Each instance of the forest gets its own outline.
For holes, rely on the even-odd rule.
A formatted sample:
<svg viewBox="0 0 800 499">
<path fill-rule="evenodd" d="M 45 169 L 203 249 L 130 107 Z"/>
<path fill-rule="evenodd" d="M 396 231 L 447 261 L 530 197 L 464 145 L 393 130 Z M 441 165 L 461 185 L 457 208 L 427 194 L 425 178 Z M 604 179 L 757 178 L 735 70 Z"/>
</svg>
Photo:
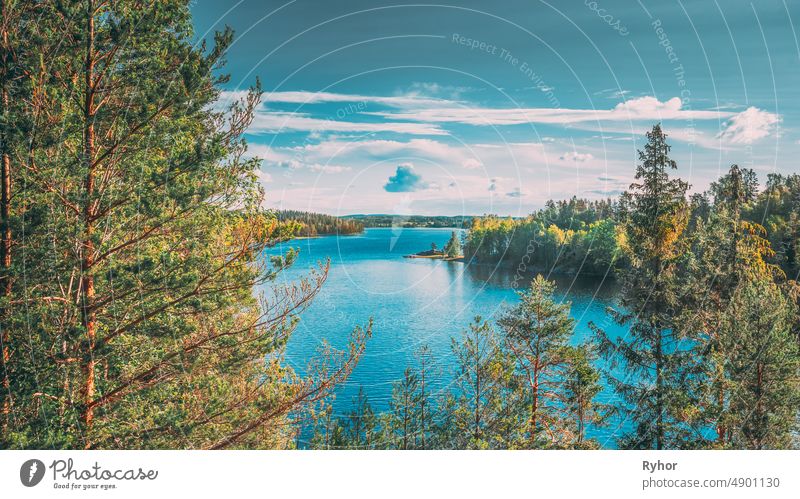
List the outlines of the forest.
<svg viewBox="0 0 800 499">
<path fill-rule="evenodd" d="M 407 215 L 399 214 L 395 215 L 381 214 L 370 214 L 368 215 L 348 215 L 341 218 L 352 220 L 357 220 L 366 227 L 373 228 L 386 228 L 390 227 L 413 228 L 466 228 L 473 217 L 469 216 L 437 216 L 415 215 Z"/>
<path fill-rule="evenodd" d="M 220 109 L 220 91 L 231 82 L 224 72 L 226 50 L 234 41 L 231 29 L 215 33 L 208 42 L 197 42 L 187 0 L 168 0 L 151 9 L 130 1 L 2 2 L 0 88 L 3 106 L 0 124 L 0 449 L 296 449 L 301 431 L 312 428 L 311 448 L 591 449 L 601 445 L 586 430 L 627 422 L 615 435 L 618 447 L 637 449 L 797 449 L 800 399 L 800 336 L 798 266 L 799 176 L 772 175 L 761 189 L 752 170 L 734 165 L 703 194 L 688 195 L 689 185 L 675 175 L 666 133 L 656 124 L 648 134 L 630 188 L 618 200 L 556 202 L 522 220 L 487 217 L 471 220 L 463 248 L 468 261 L 524 266 L 531 285 L 521 286 L 518 302 L 490 320 L 478 317 L 466 331 L 452 331 L 457 383 L 447 393 L 434 395 L 429 386 L 434 373 L 425 347 L 396 383 L 387 412 L 377 413 L 362 393 L 347 416 L 333 414 L 329 400 L 362 358 L 373 330 L 368 308 L 342 349 L 325 345 L 297 372 L 284 361 L 285 345 L 328 278 L 329 264 L 323 261 L 308 276 L 290 284 L 278 277 L 297 260 L 296 250 L 265 258 L 264 251 L 302 234 L 303 218 L 266 210 L 259 160 L 248 153 L 244 138 L 262 94 L 259 80 L 235 102 Z M 591 341 L 573 345 L 574 321 L 545 274 L 551 269 L 613 276 L 622 286 L 610 316 L 629 332 L 620 338 L 607 334 L 607 324 L 591 324 Z M 306 232 L 358 226 L 307 215 Z M 464 223 L 460 217 L 409 218 L 409 224 Z M 604 382 L 614 393 L 613 399 L 600 402 Z"/>
<path fill-rule="evenodd" d="M 276 214 L 277 220 L 284 223 L 297 222 L 300 226 L 295 231 L 295 235 L 299 237 L 313 237 L 321 235 L 348 235 L 361 233 L 364 229 L 364 224 L 356 220 L 346 219 L 324 214 L 291 210 L 279 210 Z"/>
<path fill-rule="evenodd" d="M 465 254 L 475 263 L 517 265 L 523 261 L 532 270 L 567 274 L 602 275 L 615 275 L 619 269 L 628 266 L 624 228 L 621 223 L 625 216 L 624 198 L 593 201 L 573 197 L 566 201 L 548 201 L 545 207 L 523 219 L 505 218 L 494 216 L 477 217 L 472 220 L 464 241 Z M 762 232 L 771 250 L 764 255 L 766 262 L 778 266 L 792 280 L 798 279 L 798 219 L 797 204 L 800 199 L 800 175 L 769 174 L 764 188 L 759 191 L 755 172 L 737 167 L 736 174 L 744 177 L 742 181 L 747 183 L 747 195 L 740 207 L 738 216 Z M 700 224 L 708 222 L 721 187 L 716 183 L 709 192 L 693 194 L 688 197 L 689 222 L 684 238 L 699 237 Z"/>
</svg>

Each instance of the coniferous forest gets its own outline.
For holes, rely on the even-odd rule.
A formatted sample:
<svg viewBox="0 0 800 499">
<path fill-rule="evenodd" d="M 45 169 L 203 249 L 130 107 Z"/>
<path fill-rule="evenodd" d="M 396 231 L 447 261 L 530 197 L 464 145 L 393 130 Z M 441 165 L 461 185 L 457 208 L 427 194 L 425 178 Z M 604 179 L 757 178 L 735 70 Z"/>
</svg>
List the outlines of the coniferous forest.
<svg viewBox="0 0 800 499">
<path fill-rule="evenodd" d="M 292 210 L 282 210 L 277 212 L 277 219 L 282 222 L 288 222 L 292 221 L 297 222 L 300 226 L 295 232 L 296 235 L 302 237 L 312 237 L 320 235 L 342 235 L 357 234 L 363 232 L 364 228 L 363 224 L 355 220 L 345 219 L 329 215 L 317 213 L 296 211 Z"/>
<path fill-rule="evenodd" d="M 618 199 L 555 201 L 522 220 L 489 216 L 473 218 L 462 242 L 454 231 L 446 250 L 451 257 L 463 251 L 465 265 L 506 264 L 527 276 L 516 303 L 492 318 L 477 317 L 465 331 L 452 331 L 453 385 L 444 393 L 430 389 L 437 372 L 424 345 L 393 388 L 387 411 L 377 411 L 363 392 L 354 399 L 350 414 L 334 414 L 329 401 L 334 390 L 348 379 L 367 347 L 380 311 L 367 309 L 345 348 L 323 347 L 299 372 L 284 361 L 284 349 L 299 320 L 326 283 L 330 265 L 324 261 L 305 278 L 290 283 L 278 278 L 296 261 L 295 249 L 265 258 L 265 251 L 300 235 L 361 232 L 362 223 L 296 212 L 277 213 L 263 208 L 268 193 L 259 181 L 260 160 L 249 155 L 244 137 L 263 94 L 258 80 L 240 99 L 220 108 L 226 51 L 234 39 L 230 29 L 215 34 L 213 43 L 196 43 L 188 1 L 168 0 L 149 10 L 132 1 L 2 2 L 0 74 L 2 173 L 0 208 L 0 449 L 158 449 L 294 448 L 305 431 L 309 448 L 414 449 L 595 449 L 601 446 L 586 430 L 627 422 L 615 436 L 618 447 L 629 449 L 783 449 L 800 447 L 800 298 L 799 273 L 800 176 L 772 174 L 762 186 L 753 170 L 733 165 L 703 193 L 692 193 L 671 156 L 667 130 L 653 126 L 639 155 L 633 183 Z M 620 337 L 608 334 L 607 324 L 590 324 L 589 341 L 571 343 L 576 325 L 548 276 L 551 272 L 607 276 L 621 285 L 608 314 L 629 333 Z M 610 400 L 599 397 L 605 385 L 615 394 Z"/>
</svg>

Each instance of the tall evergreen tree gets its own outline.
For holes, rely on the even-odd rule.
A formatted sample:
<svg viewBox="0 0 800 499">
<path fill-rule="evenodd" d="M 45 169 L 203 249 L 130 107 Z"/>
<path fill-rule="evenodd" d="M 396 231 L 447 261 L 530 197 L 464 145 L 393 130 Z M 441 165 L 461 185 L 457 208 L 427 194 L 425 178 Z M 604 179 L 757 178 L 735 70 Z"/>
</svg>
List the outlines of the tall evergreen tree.
<svg viewBox="0 0 800 499">
<path fill-rule="evenodd" d="M 768 279 L 753 279 L 735 289 L 732 298 L 732 308 L 735 313 L 725 315 L 721 324 L 725 350 L 728 354 L 727 367 L 731 393 L 728 422 L 731 442 L 734 448 L 745 449 L 783 449 L 793 447 L 792 437 L 797 434 L 797 416 L 800 403 L 800 358 L 797 345 L 791 333 L 791 319 L 798 311 L 781 292 L 778 286 Z"/>
<path fill-rule="evenodd" d="M 769 280 L 781 273 L 780 269 L 768 262 L 773 254 L 762 226 L 743 219 L 743 213 L 756 197 L 757 191 L 756 175 L 753 171 L 733 165 L 727 174 L 711 185 L 712 203 L 705 217 L 698 219 L 690 236 L 692 251 L 688 253 L 680 280 L 685 291 L 680 307 L 675 311 L 678 321 L 677 328 L 694 341 L 699 354 L 697 367 L 692 379 L 698 389 L 692 391 L 697 397 L 694 425 L 701 445 L 728 446 L 732 439 L 731 380 L 726 369 L 731 353 L 724 348 L 731 343 L 725 336 L 733 331 L 721 328 L 727 317 L 735 317 L 739 312 L 733 307 L 732 298 L 739 287 L 753 280 Z M 715 426 L 716 436 L 713 442 L 706 443 L 702 428 L 710 424 Z"/>
<path fill-rule="evenodd" d="M 501 448 L 512 446 L 517 439 L 510 420 L 516 415 L 514 394 L 509 388 L 511 370 L 510 359 L 503 350 L 500 340 L 491 325 L 478 316 L 462 334 L 460 338 L 452 340 L 451 348 L 455 356 L 456 366 L 453 395 L 443 409 L 446 419 L 453 422 L 446 429 L 454 428 L 450 447 L 472 449 Z"/>
<path fill-rule="evenodd" d="M 625 402 L 620 408 L 634 425 L 634 433 L 623 438 L 620 444 L 625 447 L 662 449 L 680 446 L 683 439 L 683 426 L 680 414 L 687 405 L 687 367 L 691 360 L 673 322 L 672 311 L 678 307 L 678 293 L 675 280 L 678 261 L 685 249 L 682 235 L 688 221 L 688 208 L 685 196 L 688 185 L 679 179 L 671 179 L 668 173 L 678 167 L 669 155 L 670 147 L 659 124 L 647 133 L 647 142 L 640 154 L 634 182 L 623 196 L 624 229 L 629 267 L 621 271 L 622 292 L 620 307 L 612 312 L 616 321 L 629 328 L 629 334 L 615 339 L 594 325 L 600 341 L 600 351 L 610 362 L 611 368 L 622 364 L 624 375 L 615 375 L 613 369 L 609 374 L 612 386 Z"/>
<path fill-rule="evenodd" d="M 419 447 L 421 440 L 421 419 L 423 403 L 419 374 L 410 368 L 406 368 L 402 379 L 394 383 L 392 393 L 389 412 L 385 418 L 385 442 L 392 448 L 404 450 L 415 449 Z"/>
<path fill-rule="evenodd" d="M 444 251 L 445 255 L 451 258 L 455 258 L 461 256 L 462 252 L 460 239 L 457 233 L 453 231 L 450 238 L 444 247 Z"/>
<path fill-rule="evenodd" d="M 35 52 L 21 60 L 31 96 L 15 109 L 14 124 L 23 136 L 15 150 L 26 190 L 17 196 L 19 217 L 27 229 L 17 237 L 19 269 L 25 269 L 25 285 L 6 302 L 17 304 L 0 326 L 3 332 L 13 323 L 15 333 L 7 343 L 13 368 L 8 370 L 15 420 L 2 434 L 3 447 L 108 448 L 275 446 L 289 445 L 288 415 L 323 397 L 348 375 L 361 353 L 368 330 L 357 330 L 347 352 L 326 351 L 303 379 L 279 363 L 279 354 L 301 313 L 325 280 L 326 266 L 297 285 L 275 289 L 274 295 L 253 296 L 293 262 L 294 253 L 265 262 L 263 248 L 290 237 L 296 225 L 282 224 L 261 208 L 263 193 L 256 176 L 257 160 L 245 158 L 246 145 L 242 138 L 261 95 L 257 84 L 246 97 L 221 111 L 218 101 L 226 76 L 218 76 L 233 33 L 217 33 L 213 47 L 195 43 L 188 1 L 174 0 L 145 5 L 135 1 L 106 2 L 83 0 L 79 2 L 40 2 L 19 23 L 35 27 L 36 44 L 17 40 L 14 47 Z M 15 281 L 16 263 L 11 266 L 11 281 Z M 13 353 L 27 351 L 24 360 Z"/>
<path fill-rule="evenodd" d="M 588 449 L 600 447 L 597 441 L 586 437 L 586 433 L 589 426 L 599 427 L 606 423 L 611 410 L 603 404 L 598 403 L 595 399 L 601 392 L 603 387 L 600 381 L 600 372 L 591 365 L 595 355 L 591 344 L 584 344 L 579 346 L 567 348 L 567 356 L 568 362 L 563 382 L 565 408 L 574 426 L 574 436 L 571 443 L 571 447 L 579 449 Z"/>
<path fill-rule="evenodd" d="M 568 343 L 574 327 L 574 321 L 569 315 L 570 303 L 556 303 L 554 298 L 555 284 L 538 275 L 533 281 L 529 291 L 520 293 L 520 303 L 502 315 L 497 321 L 505 334 L 505 343 L 514 357 L 521 389 L 528 404 L 527 447 L 534 448 L 566 445 L 569 441 L 562 390 L 563 377 L 568 364 L 567 353 Z"/>
</svg>

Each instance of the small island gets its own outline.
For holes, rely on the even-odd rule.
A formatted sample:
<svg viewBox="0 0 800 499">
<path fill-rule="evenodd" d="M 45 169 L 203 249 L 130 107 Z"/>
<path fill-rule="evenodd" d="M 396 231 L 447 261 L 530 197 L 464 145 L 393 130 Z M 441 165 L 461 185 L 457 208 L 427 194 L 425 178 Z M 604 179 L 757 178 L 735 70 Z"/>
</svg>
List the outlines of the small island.
<svg viewBox="0 0 800 499">
<path fill-rule="evenodd" d="M 456 232 L 453 231 L 450 238 L 442 250 L 438 249 L 436 243 L 431 243 L 431 249 L 409 255 L 405 255 L 404 258 L 418 258 L 439 259 L 447 261 L 455 261 L 464 262 L 464 257 L 461 249 L 462 247 L 461 240 Z"/>
</svg>

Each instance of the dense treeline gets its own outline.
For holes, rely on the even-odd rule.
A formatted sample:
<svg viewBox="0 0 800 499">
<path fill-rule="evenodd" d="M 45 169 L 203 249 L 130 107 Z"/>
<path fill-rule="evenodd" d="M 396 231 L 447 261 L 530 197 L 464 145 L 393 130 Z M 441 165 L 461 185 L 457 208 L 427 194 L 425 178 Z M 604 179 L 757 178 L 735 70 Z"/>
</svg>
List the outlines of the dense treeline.
<svg viewBox="0 0 800 499">
<path fill-rule="evenodd" d="M 618 446 L 633 449 L 673 449 L 696 448 L 775 449 L 798 448 L 800 431 L 800 287 L 796 281 L 797 218 L 800 211 L 799 176 L 770 175 L 766 188 L 760 192 L 754 171 L 734 165 L 704 193 L 687 197 L 688 184 L 669 175 L 677 166 L 659 124 L 647 134 L 647 143 L 640 153 L 634 182 L 618 201 L 590 203 L 574 199 L 549 206 L 524 220 L 489 218 L 475 220 L 465 242 L 467 253 L 480 261 L 522 258 L 512 264 L 556 266 L 563 257 L 578 269 L 585 260 L 599 272 L 612 264 L 622 287 L 610 317 L 626 329 L 622 337 L 608 334 L 606 325 L 589 323 L 592 341 L 575 347 L 568 342 L 575 329 L 566 305 L 553 301 L 553 286 L 539 275 L 517 305 L 497 317 L 495 326 L 479 319 L 452 344 L 457 364 L 454 386 L 441 396 L 432 397 L 423 380 L 431 378 L 422 361 L 395 384 L 389 412 L 377 416 L 361 393 L 351 414 L 338 418 L 322 413 L 312 445 L 319 447 L 422 448 L 594 448 L 599 443 L 586 437 L 586 428 L 601 426 L 613 418 Z M 613 396 L 613 407 L 598 403 L 602 377 Z"/>
<path fill-rule="evenodd" d="M 363 232 L 365 226 L 361 222 L 318 213 L 289 210 L 279 210 L 276 215 L 279 221 L 284 222 L 294 221 L 300 224 L 297 235 L 303 237 L 312 237 L 320 235 L 344 235 L 357 234 Z"/>
<path fill-rule="evenodd" d="M 548 201 L 545 208 L 522 219 L 504 218 L 492 215 L 472 219 L 463 243 L 466 257 L 476 263 L 501 263 L 518 267 L 522 262 L 529 270 L 552 271 L 559 273 L 595 275 L 614 274 L 628 263 L 625 250 L 626 238 L 618 223 L 624 215 L 620 201 L 614 200 L 591 201 L 574 198 L 567 201 Z M 778 266 L 795 281 L 800 273 L 798 225 L 798 205 L 800 201 L 800 175 L 769 174 L 764 190 L 754 189 L 748 202 L 741 206 L 741 217 L 762 227 L 773 251 L 765 257 L 768 262 Z M 693 194 L 689 200 L 691 207 L 690 229 L 694 227 L 694 220 L 710 215 L 713 193 Z M 748 169 L 744 171 L 755 181 L 754 173 Z"/>
<path fill-rule="evenodd" d="M 464 252 L 467 260 L 477 263 L 500 263 L 517 266 L 521 264 L 529 270 L 554 271 L 568 273 L 603 274 L 621 264 L 623 237 L 618 228 L 618 203 L 610 200 L 600 201 L 590 201 L 573 198 L 567 201 L 548 202 L 544 208 L 523 219 L 517 219 L 488 216 L 473 219 L 464 240 Z"/>
<path fill-rule="evenodd" d="M 386 228 L 390 227 L 403 228 L 467 228 L 473 217 L 467 216 L 440 216 L 406 215 L 368 214 L 370 215 L 349 215 L 341 218 L 357 221 L 370 228 Z"/>
<path fill-rule="evenodd" d="M 2 153 L 2 265 L 0 279 L 1 406 L 0 448 L 169 448 L 286 447 L 293 443 L 293 415 L 321 399 L 349 374 L 362 352 L 369 330 L 356 329 L 347 352 L 324 351 L 301 378 L 281 363 L 281 350 L 301 313 L 326 279 L 326 265 L 300 282 L 260 294 L 294 259 L 293 252 L 264 262 L 263 249 L 292 236 L 297 224 L 280 222 L 262 207 L 263 193 L 257 180 L 258 160 L 246 158 L 243 136 L 261 96 L 258 85 L 228 109 L 216 111 L 224 55 L 234 38 L 229 30 L 215 34 L 213 46 L 194 41 L 188 0 L 151 2 L 86 0 L 44 2 L 2 2 L 0 87 L 3 101 L 0 134 Z"/>
</svg>

